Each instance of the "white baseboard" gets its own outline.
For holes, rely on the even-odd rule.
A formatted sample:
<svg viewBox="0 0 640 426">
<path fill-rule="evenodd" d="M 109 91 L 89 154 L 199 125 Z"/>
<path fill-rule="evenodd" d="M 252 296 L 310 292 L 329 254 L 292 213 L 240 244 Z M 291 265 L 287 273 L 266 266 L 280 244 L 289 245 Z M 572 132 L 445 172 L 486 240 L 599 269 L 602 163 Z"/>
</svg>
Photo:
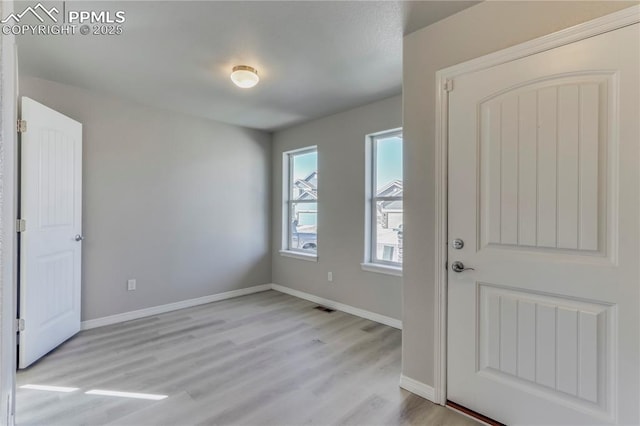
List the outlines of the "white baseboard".
<svg viewBox="0 0 640 426">
<path fill-rule="evenodd" d="M 271 289 L 281 292 L 325 306 L 334 309 L 367 319 L 399 329 L 403 329 L 401 320 L 379 314 L 327 299 L 307 293 L 276 284 L 271 284 Z"/>
<path fill-rule="evenodd" d="M 408 391 L 424 398 L 430 401 L 435 403 L 435 392 L 433 387 L 403 375 L 401 375 L 400 382 L 400 387 Z"/>
<path fill-rule="evenodd" d="M 271 290 L 271 284 L 260 285 L 226 292 L 172 303 L 123 313 L 100 318 L 88 320 L 81 323 L 81 330 L 86 330 L 141 318 L 182 309 L 209 303 L 237 297 L 254 293 Z"/>
<path fill-rule="evenodd" d="M 100 318 L 83 321 L 81 324 L 81 330 L 86 330 L 119 323 L 186 308 L 214 302 L 250 294 L 270 290 L 275 290 L 284 293 L 354 315 L 390 326 L 398 329 L 402 329 L 402 322 L 396 319 L 310 294 L 276 284 L 265 284 L 251 287 L 182 301 L 123 313 Z"/>
</svg>

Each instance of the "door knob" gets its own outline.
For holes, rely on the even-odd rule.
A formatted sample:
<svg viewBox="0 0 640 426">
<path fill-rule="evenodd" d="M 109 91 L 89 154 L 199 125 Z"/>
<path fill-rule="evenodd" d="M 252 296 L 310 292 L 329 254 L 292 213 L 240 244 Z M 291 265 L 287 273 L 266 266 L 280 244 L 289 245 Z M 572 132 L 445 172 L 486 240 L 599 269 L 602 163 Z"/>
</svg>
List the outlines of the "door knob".
<svg viewBox="0 0 640 426">
<path fill-rule="evenodd" d="M 76 236 L 74 238 L 75 241 L 79 242 L 83 240 L 85 238 L 82 235 L 78 234 L 76 234 Z"/>
<path fill-rule="evenodd" d="M 458 261 L 454 261 L 451 265 L 452 270 L 457 273 L 460 273 L 467 270 L 474 270 L 474 268 L 465 268 L 464 264 L 462 262 Z"/>
</svg>

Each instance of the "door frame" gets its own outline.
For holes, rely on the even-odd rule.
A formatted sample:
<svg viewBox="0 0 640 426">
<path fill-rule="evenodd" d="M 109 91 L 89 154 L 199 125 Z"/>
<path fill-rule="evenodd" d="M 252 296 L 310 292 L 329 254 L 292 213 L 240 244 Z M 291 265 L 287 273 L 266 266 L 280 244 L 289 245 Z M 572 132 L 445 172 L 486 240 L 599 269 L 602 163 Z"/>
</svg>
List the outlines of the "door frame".
<svg viewBox="0 0 640 426">
<path fill-rule="evenodd" d="M 447 267 L 448 245 L 448 119 L 449 110 L 448 92 L 455 89 L 455 77 L 489 68 L 622 28 L 640 22 L 640 5 L 636 5 L 621 10 L 515 46 L 511 47 L 437 71 L 436 82 L 435 187 L 436 227 L 435 252 L 435 266 L 434 353 L 434 402 L 445 406 L 447 399 L 447 311 L 448 271 Z"/>
</svg>

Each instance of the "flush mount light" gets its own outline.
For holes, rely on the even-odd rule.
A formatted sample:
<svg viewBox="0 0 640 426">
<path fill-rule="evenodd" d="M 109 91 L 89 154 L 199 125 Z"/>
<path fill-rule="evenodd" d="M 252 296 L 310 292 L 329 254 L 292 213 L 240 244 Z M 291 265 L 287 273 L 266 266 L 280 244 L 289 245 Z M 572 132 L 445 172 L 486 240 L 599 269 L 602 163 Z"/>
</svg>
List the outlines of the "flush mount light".
<svg viewBox="0 0 640 426">
<path fill-rule="evenodd" d="M 256 69 L 252 67 L 244 65 L 238 65 L 233 67 L 232 72 L 230 76 L 234 84 L 241 88 L 250 88 L 255 86 L 259 81 L 259 77 Z"/>
</svg>

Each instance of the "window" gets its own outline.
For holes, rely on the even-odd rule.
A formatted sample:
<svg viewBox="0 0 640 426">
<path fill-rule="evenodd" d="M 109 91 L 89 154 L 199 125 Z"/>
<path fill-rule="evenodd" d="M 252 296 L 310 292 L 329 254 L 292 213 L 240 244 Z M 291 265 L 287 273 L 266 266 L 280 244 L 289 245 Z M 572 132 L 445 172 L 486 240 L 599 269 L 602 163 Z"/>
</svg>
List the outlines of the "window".
<svg viewBox="0 0 640 426">
<path fill-rule="evenodd" d="M 315 256 L 317 252 L 317 216 L 318 196 L 317 147 L 311 147 L 303 149 L 284 153 L 283 163 L 284 167 L 284 179 L 285 185 L 283 189 L 285 197 L 283 228 L 283 250 L 287 251 L 304 253 Z"/>
<path fill-rule="evenodd" d="M 401 130 L 394 130 L 369 136 L 369 163 L 367 217 L 367 238 L 365 254 L 365 263 L 401 268 L 402 264 L 403 236 L 403 142 Z"/>
</svg>

